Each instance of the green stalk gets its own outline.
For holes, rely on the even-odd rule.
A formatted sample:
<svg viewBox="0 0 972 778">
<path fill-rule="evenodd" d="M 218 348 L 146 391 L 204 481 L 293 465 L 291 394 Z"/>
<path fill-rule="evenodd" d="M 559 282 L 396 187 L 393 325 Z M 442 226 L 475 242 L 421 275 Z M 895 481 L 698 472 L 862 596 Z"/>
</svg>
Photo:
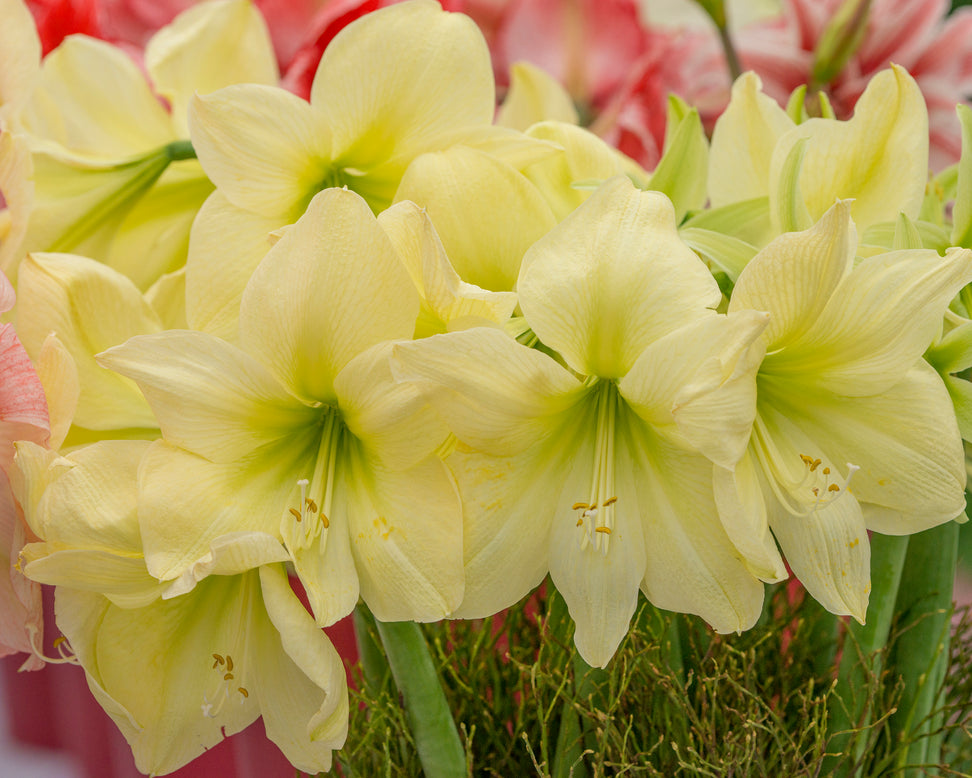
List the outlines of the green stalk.
<svg viewBox="0 0 972 778">
<path fill-rule="evenodd" d="M 894 763 L 905 778 L 938 774 L 920 766 L 940 764 L 941 737 L 931 737 L 941 724 L 942 688 L 949 656 L 951 606 L 957 555 L 958 524 L 950 522 L 913 536 L 910 541 L 896 607 L 897 626 L 903 631 L 896 642 L 890 669 L 892 678 L 900 676 L 905 684 L 897 712 L 889 720 L 892 748 L 900 748 Z"/>
<path fill-rule="evenodd" d="M 579 716 L 572 699 L 564 698 L 562 706 L 558 733 L 552 763 L 551 773 L 554 778 L 586 778 L 587 772 L 583 759 L 584 743 L 584 733 Z M 547 623 L 560 641 L 576 654 L 576 650 L 571 646 L 573 629 L 565 600 L 548 579 L 547 585 L 549 594 L 547 598 L 548 612 Z"/>
<path fill-rule="evenodd" d="M 365 604 L 361 601 L 353 612 L 353 623 L 359 658 L 362 668 L 365 686 L 371 697 L 377 698 L 390 680 L 390 670 L 386 659 L 382 650 L 375 619 Z"/>
<path fill-rule="evenodd" d="M 852 621 L 848 627 L 838 674 L 836 693 L 830 698 L 828 706 L 828 752 L 839 752 L 842 756 L 829 757 L 824 763 L 823 772 L 842 778 L 846 776 L 860 776 L 867 737 L 860 733 L 854 741 L 854 733 L 849 730 L 866 728 L 873 720 L 873 711 L 869 709 L 869 689 L 874 688 L 870 680 L 882 674 L 882 649 L 887 645 L 910 538 L 875 534 L 870 538 L 872 587 L 865 626 Z M 853 741 L 853 750 L 848 752 L 848 747 Z"/>
<path fill-rule="evenodd" d="M 460 778 L 467 774 L 464 750 L 424 636 L 419 626 L 412 622 L 375 622 L 395 682 L 402 696 L 406 715 L 426 778 Z"/>
</svg>

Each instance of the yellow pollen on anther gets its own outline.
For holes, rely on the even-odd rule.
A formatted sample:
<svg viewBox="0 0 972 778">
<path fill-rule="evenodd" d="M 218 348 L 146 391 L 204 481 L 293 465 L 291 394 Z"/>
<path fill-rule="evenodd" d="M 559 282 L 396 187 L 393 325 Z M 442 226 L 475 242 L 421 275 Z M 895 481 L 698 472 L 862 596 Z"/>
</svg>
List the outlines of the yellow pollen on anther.
<svg viewBox="0 0 972 778">
<path fill-rule="evenodd" d="M 320 518 L 321 522 L 324 528 L 328 529 L 330 524 L 327 516 L 321 511 Z"/>
<path fill-rule="evenodd" d="M 577 526 L 579 527 L 583 525 L 583 518 L 579 518 L 577 521 L 575 526 Z"/>
<path fill-rule="evenodd" d="M 217 668 L 220 665 L 224 664 L 224 660 L 222 656 L 215 653 L 211 656 L 213 656 L 214 660 L 213 669 Z"/>
<path fill-rule="evenodd" d="M 831 471 L 829 467 L 824 467 L 822 471 L 824 475 L 829 475 Z"/>
<path fill-rule="evenodd" d="M 227 655 L 226 657 L 227 671 L 232 672 L 234 668 L 234 664 L 232 659 L 231 656 Z"/>
<path fill-rule="evenodd" d="M 229 672 L 228 672 L 224 674 L 223 679 L 224 680 L 232 680 L 234 677 L 233 673 Z"/>
<path fill-rule="evenodd" d="M 588 510 L 591 506 L 586 503 L 581 502 L 577 502 L 572 505 L 572 510 Z"/>
<path fill-rule="evenodd" d="M 828 486 L 828 492 L 835 492 L 840 490 L 840 489 L 839 485 L 833 483 Z"/>
<path fill-rule="evenodd" d="M 813 472 L 819 467 L 821 463 L 821 459 L 815 459 L 809 467 L 810 471 Z"/>
<path fill-rule="evenodd" d="M 53 647 L 55 649 L 68 639 L 63 635 L 56 638 L 53 642 Z"/>
<path fill-rule="evenodd" d="M 238 687 L 237 691 L 245 698 L 248 698 L 249 695 L 248 690 L 243 687 Z"/>
<path fill-rule="evenodd" d="M 602 507 L 607 507 L 615 503 L 619 499 L 615 496 L 610 498 L 609 498 L 603 502 Z"/>
<path fill-rule="evenodd" d="M 289 511 L 294 517 L 298 523 L 299 522 L 302 521 L 302 516 L 301 512 L 294 508 L 290 508 Z"/>
<path fill-rule="evenodd" d="M 612 531 L 609 527 L 604 526 L 600 526 L 595 528 L 595 532 L 610 535 Z"/>
<path fill-rule="evenodd" d="M 313 499 L 309 498 L 305 498 L 305 503 L 311 513 L 317 513 L 317 506 Z"/>
</svg>

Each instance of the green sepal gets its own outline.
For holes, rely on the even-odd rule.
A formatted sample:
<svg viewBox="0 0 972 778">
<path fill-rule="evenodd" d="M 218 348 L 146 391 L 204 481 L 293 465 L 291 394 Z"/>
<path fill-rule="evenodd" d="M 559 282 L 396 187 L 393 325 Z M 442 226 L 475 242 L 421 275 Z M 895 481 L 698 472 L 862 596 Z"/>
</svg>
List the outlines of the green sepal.
<svg viewBox="0 0 972 778">
<path fill-rule="evenodd" d="M 676 210 L 676 222 L 680 223 L 690 209 L 700 208 L 707 198 L 708 144 L 697 109 L 692 108 L 678 121 L 673 133 L 669 133 L 671 139 L 649 182 L 649 189 L 665 193 L 671 200 Z M 679 98 L 669 98 L 669 119 L 682 112 Z"/>
<path fill-rule="evenodd" d="M 747 242 L 721 232 L 695 227 L 683 227 L 679 232 L 680 238 L 694 251 L 699 254 L 710 264 L 723 271 L 734 284 L 743 269 L 757 252 L 756 248 Z"/>
<path fill-rule="evenodd" d="M 926 249 L 932 249 L 942 254 L 950 245 L 948 234 L 945 229 L 933 223 L 921 220 L 911 222 L 920 235 L 922 247 Z M 872 225 L 865 230 L 860 241 L 860 246 L 875 246 L 890 251 L 894 245 L 897 222 L 885 222 Z"/>
<path fill-rule="evenodd" d="M 692 216 L 682 226 L 681 231 L 692 228 L 697 228 L 730 236 L 755 246 L 764 246 L 773 236 L 769 206 L 769 198 L 764 196 L 729 204 L 723 207 L 706 210 Z"/>
<path fill-rule="evenodd" d="M 794 89 L 789 96 L 786 108 L 786 112 L 793 122 L 799 125 L 809 118 L 805 103 L 807 91 L 807 86 L 803 84 Z"/>
<path fill-rule="evenodd" d="M 793 146 L 786 158 L 780 172 L 774 216 L 780 232 L 793 232 L 808 229 L 813 223 L 802 196 L 800 188 L 800 175 L 808 139 L 802 137 Z"/>
<path fill-rule="evenodd" d="M 899 213 L 898 217 L 895 223 L 895 228 L 892 246 L 892 250 L 919 249 L 923 248 L 923 244 L 921 235 L 914 222 L 903 213 Z"/>
</svg>

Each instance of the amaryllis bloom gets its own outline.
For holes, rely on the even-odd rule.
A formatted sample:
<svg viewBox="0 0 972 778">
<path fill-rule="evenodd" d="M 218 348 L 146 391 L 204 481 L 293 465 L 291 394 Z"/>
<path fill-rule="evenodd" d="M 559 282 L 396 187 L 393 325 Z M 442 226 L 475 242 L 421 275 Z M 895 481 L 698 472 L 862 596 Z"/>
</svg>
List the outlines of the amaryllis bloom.
<svg viewBox="0 0 972 778">
<path fill-rule="evenodd" d="M 21 512 L 12 492 L 8 475 L 13 467 L 14 441 L 24 440 L 43 445 L 47 443 L 50 435 L 47 405 L 43 387 L 11 324 L 1 324 L 0 329 L 0 656 L 18 652 L 34 653 L 40 647 L 43 628 L 40 587 L 23 576 L 17 563 L 20 550 L 29 537 Z M 0 272 L 0 312 L 10 311 L 15 301 L 13 288 L 5 276 Z M 37 656 L 31 656 L 24 665 L 28 669 L 37 669 L 44 664 Z"/>
<path fill-rule="evenodd" d="M 480 33 L 468 17 L 445 12 L 430 0 L 412 0 L 371 13 L 344 28 L 327 48 L 315 75 L 309 103 L 280 88 L 241 83 L 194 99 L 190 115 L 192 141 L 204 170 L 218 188 L 202 208 L 193 227 L 187 265 L 187 313 L 190 326 L 229 338 L 235 337 L 240 295 L 255 266 L 267 251 L 268 234 L 296 221 L 316 193 L 328 187 L 346 187 L 362 196 L 377 214 L 390 205 L 406 168 L 418 155 L 460 144 L 475 145 L 516 134 L 491 125 L 494 109 L 494 87 L 488 51 Z"/>
<path fill-rule="evenodd" d="M 930 249 L 901 250 L 869 257 L 855 265 L 856 235 L 849 201 L 838 202 L 808 231 L 786 233 L 773 241 L 746 266 L 736 283 L 729 306 L 730 314 L 751 309 L 770 312 L 770 323 L 762 337 L 767 352 L 757 374 L 757 412 L 748 452 L 733 469 L 716 468 L 716 496 L 726 530 L 757 576 L 772 581 L 784 573 L 776 542 L 805 588 L 828 610 L 864 621 L 870 588 L 868 530 L 895 535 L 915 533 L 958 517 L 965 507 L 965 470 L 962 443 L 948 391 L 937 373 L 921 357 L 939 331 L 948 302 L 972 277 L 972 251 L 954 248 L 943 257 Z"/>
<path fill-rule="evenodd" d="M 864 35 L 860 45 L 834 79 L 827 84 L 816 84 L 826 92 L 839 119 L 848 117 L 873 76 L 893 63 L 906 69 L 917 81 L 927 104 L 931 139 L 931 168 L 938 170 L 956 161 L 961 153 L 960 129 L 954 115 L 955 105 L 967 101 L 972 93 L 972 9 L 960 8 L 946 18 L 950 7 L 948 0 L 873 0 L 867 13 Z M 784 105 L 792 89 L 812 82 L 815 54 L 829 22 L 846 0 L 788 0 L 783 14 L 775 19 L 738 30 L 736 40 L 743 66 L 759 73 L 769 94 Z"/>
<path fill-rule="evenodd" d="M 342 746 L 347 730 L 348 701 L 343 668 L 336 651 L 291 590 L 283 563 L 287 551 L 272 536 L 238 533 L 214 545 L 211 556 L 212 575 L 184 596 L 163 599 L 164 586 L 146 571 L 137 508 L 138 468 L 150 445 L 144 441 L 106 441 L 61 456 L 26 442 L 18 444 L 17 463 L 23 472 L 24 513 L 39 541 L 25 547 L 20 560 L 30 578 L 57 586 L 55 605 L 57 624 L 86 675 L 90 690 L 130 743 L 138 769 L 153 776 L 173 771 L 262 715 L 268 736 L 298 769 L 312 773 L 330 768 L 332 749 Z M 255 547 L 261 548 L 258 567 L 240 570 L 238 561 Z"/>
<path fill-rule="evenodd" d="M 752 626 L 762 605 L 762 584 L 748 571 L 720 525 L 712 491 L 712 463 L 695 445 L 719 462 L 734 463 L 744 450 L 755 411 L 754 354 L 750 347 L 767 322 L 764 313 L 718 316 L 719 290 L 704 264 L 678 239 L 673 206 L 662 193 L 637 191 L 626 178 L 612 179 L 528 251 L 519 274 L 518 296 L 528 330 L 520 339 L 556 352 L 555 357 L 516 341 L 501 330 L 482 327 L 394 345 L 395 375 L 424 389 L 460 443 L 449 459 L 463 499 L 466 596 L 456 615 L 482 618 L 514 603 L 550 573 L 576 624 L 576 646 L 588 664 L 605 666 L 625 634 L 641 589 L 659 607 L 698 614 L 724 633 Z"/>
<path fill-rule="evenodd" d="M 143 291 L 161 275 L 184 265 L 190 224 L 198 208 L 213 189 L 187 143 L 186 109 L 191 96 L 238 82 L 277 83 L 278 73 L 262 16 L 245 0 L 225 0 L 194 7 L 152 37 L 146 47 L 144 71 L 123 51 L 106 42 L 84 36 L 71 36 L 40 63 L 35 30 L 18 15 L 18 35 L 33 41 L 34 60 L 16 50 L 0 49 L 0 73 L 19 72 L 31 87 L 19 100 L 19 110 L 9 118 L 11 125 L 22 131 L 30 154 L 27 177 L 33 182 L 27 227 L 16 253 L 7 260 L 11 269 L 19 258 L 31 251 L 73 251 L 100 260 L 127 274 Z M 12 248 L 3 247 L 4 259 Z"/>
<path fill-rule="evenodd" d="M 169 584 L 168 594 L 188 591 L 212 572 L 212 543 L 244 531 L 270 536 L 285 544 L 319 624 L 328 625 L 349 614 L 361 596 L 380 620 L 436 620 L 450 613 L 463 597 L 460 504 L 452 479 L 435 452 L 449 434 L 413 388 L 393 382 L 387 360 L 392 341 L 412 338 L 420 311 L 419 295 L 395 248 L 361 196 L 334 187 L 316 195 L 305 214 L 269 251 L 246 286 L 241 304 L 239 347 L 207 333 L 178 330 L 136 337 L 100 356 L 100 363 L 137 382 L 158 419 L 164 437 L 147 451 L 140 470 L 139 517 L 148 572 Z M 258 543 L 236 558 L 260 561 L 263 545 Z"/>
</svg>

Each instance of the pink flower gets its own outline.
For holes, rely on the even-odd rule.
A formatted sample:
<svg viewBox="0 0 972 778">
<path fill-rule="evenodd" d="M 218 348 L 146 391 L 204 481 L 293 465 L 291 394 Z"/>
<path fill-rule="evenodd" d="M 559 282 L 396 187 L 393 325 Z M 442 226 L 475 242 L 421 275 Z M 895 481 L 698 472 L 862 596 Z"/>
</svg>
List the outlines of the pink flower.
<svg viewBox="0 0 972 778">
<path fill-rule="evenodd" d="M 906 68 L 920 85 L 928 107 L 931 136 L 931 168 L 938 170 L 956 161 L 961 153 L 961 134 L 954 107 L 972 95 L 972 8 L 961 8 L 947 18 L 949 0 L 873 0 L 867 20 L 863 42 L 840 73 L 825 89 L 839 118 L 849 117 L 857 100 L 874 74 L 894 63 Z M 815 50 L 829 21 L 843 0 L 788 0 L 784 14 L 776 19 L 747 27 L 737 34 L 736 41 L 743 67 L 757 71 L 761 78 L 766 92 L 784 104 L 793 89 L 811 79 Z"/>
<path fill-rule="evenodd" d="M 40 586 L 26 579 L 16 567 L 20 549 L 32 538 L 12 492 L 8 475 L 13 467 L 14 441 L 27 440 L 43 446 L 47 443 L 50 432 L 46 399 L 39 379 L 11 324 L 2 324 L 0 328 L 0 564 L 0 657 L 20 651 L 33 654 L 24 664 L 23 669 L 40 669 L 44 662 L 33 653 L 32 645 L 40 647 L 43 627 Z M 0 273 L 0 313 L 11 310 L 15 299 L 14 290 L 4 274 Z"/>
<path fill-rule="evenodd" d="M 645 166 L 653 169 L 660 156 L 664 140 L 668 93 L 675 92 L 699 107 L 705 117 L 714 121 L 716 108 L 723 107 L 729 84 L 717 41 L 702 33 L 652 31 L 641 23 L 636 0 L 511 0 L 498 10 L 496 1 L 467 0 L 467 8 L 477 20 L 483 18 L 491 45 L 497 81 L 501 87 L 508 85 L 510 65 L 524 59 L 544 69 L 564 85 L 592 130 Z"/>
</svg>

